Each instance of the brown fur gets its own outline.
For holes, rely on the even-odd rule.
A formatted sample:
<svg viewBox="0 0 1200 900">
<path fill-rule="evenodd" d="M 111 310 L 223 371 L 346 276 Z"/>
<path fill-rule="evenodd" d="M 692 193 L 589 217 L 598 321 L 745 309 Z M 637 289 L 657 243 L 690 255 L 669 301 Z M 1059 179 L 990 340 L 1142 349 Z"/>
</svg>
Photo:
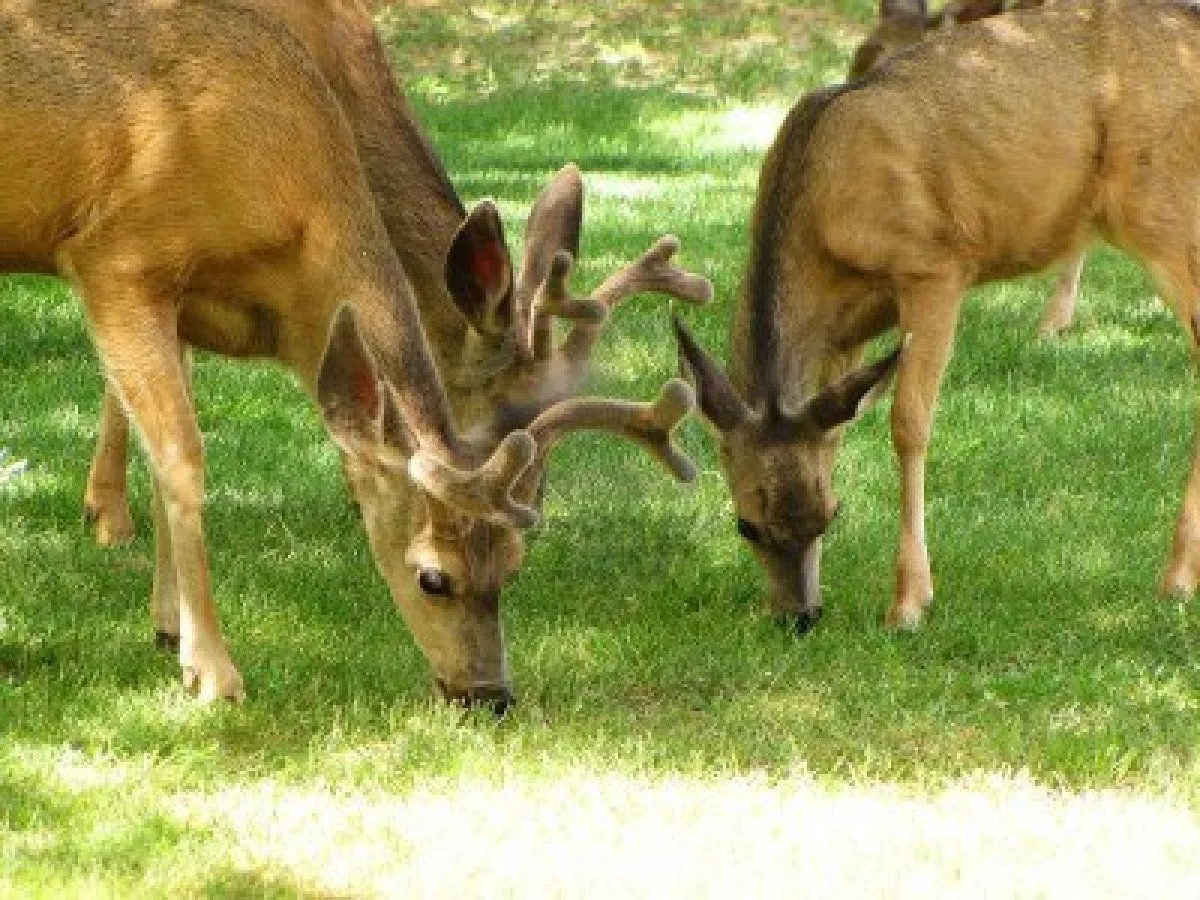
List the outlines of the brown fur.
<svg viewBox="0 0 1200 900">
<path fill-rule="evenodd" d="M 896 54 L 910 47 L 927 36 L 989 17 L 1016 10 L 1039 8 L 1045 0 L 954 0 L 934 12 L 928 12 L 924 0 L 880 0 L 879 24 L 856 48 L 849 72 L 850 79 L 860 79 L 870 71 L 885 64 Z M 1048 337 L 1057 335 L 1069 328 L 1074 318 L 1085 256 L 1081 251 L 1064 263 L 1054 291 L 1044 310 L 1038 326 L 1039 335 Z"/>
<path fill-rule="evenodd" d="M 232 356 L 261 352 L 281 360 L 330 409 L 318 376 L 327 368 L 352 372 L 359 419 L 375 417 L 384 403 L 392 404 L 411 439 L 404 448 L 391 447 L 381 433 L 353 444 L 341 437 L 355 463 L 373 467 L 384 487 L 358 496 L 363 511 L 389 503 L 385 488 L 409 492 L 405 458 L 430 452 L 461 466 L 473 466 L 477 456 L 458 437 L 404 271 L 391 247 L 359 164 L 354 138 L 322 75 L 292 34 L 252 9 L 215 0 L 203 4 L 59 1 L 0 4 L 0 141 L 6 149 L 0 189 L 0 261 L 4 271 L 54 272 L 70 279 L 83 304 L 109 381 L 140 428 L 156 481 L 157 562 L 153 605 L 159 630 L 178 636 L 185 679 L 204 699 L 241 696 L 243 683 L 228 654 L 211 598 L 201 523 L 202 449 L 177 333 Z M 347 369 L 326 336 L 340 306 L 363 349 L 357 369 Z M 382 565 L 394 550 L 377 542 Z"/>
<path fill-rule="evenodd" d="M 914 627 L 933 594 L 924 531 L 924 462 L 938 387 L 950 354 L 960 303 L 971 285 L 1041 269 L 1078 251 L 1095 228 L 1114 244 L 1144 258 L 1190 331 L 1200 293 L 1195 267 L 1200 175 L 1200 17 L 1188 6 L 1155 3 L 1099 2 L 1016 12 L 929 37 L 856 83 L 802 99 L 788 121 L 807 120 L 805 128 L 783 127 L 762 169 L 755 216 L 754 260 L 735 313 L 730 380 L 696 347 L 681 346 L 699 385 L 702 408 L 721 430 L 722 458 L 737 510 L 772 576 L 775 611 L 810 619 L 819 607 L 819 538 L 836 506 L 829 481 L 841 431 L 837 422 L 813 429 L 813 409 L 844 387 L 837 375 L 855 371 L 866 340 L 892 323 L 911 340 L 899 362 L 891 425 L 903 484 L 896 592 L 888 621 Z M 1197 453 L 1162 586 L 1171 593 L 1190 594 L 1200 576 L 1200 457 Z M 788 440 L 768 440 L 771 401 L 747 402 L 763 379 L 776 379 Z M 887 366 L 868 388 L 834 420 L 852 420 L 886 382 Z M 766 313 L 779 351 L 776 359 L 762 356 L 754 321 Z M 763 259 L 772 260 L 776 275 L 764 282 L 756 272 Z"/>
<path fill-rule="evenodd" d="M 530 409 L 529 422 L 552 401 L 573 392 L 601 327 L 599 321 L 574 327 L 561 355 L 544 339 L 536 352 L 518 356 L 517 319 L 533 300 L 556 252 L 577 250 L 582 204 L 582 179 L 571 166 L 558 176 L 540 199 L 527 226 L 526 257 L 519 279 L 513 270 L 498 215 L 490 204 L 483 204 L 468 216 L 397 86 L 369 16 L 356 0 L 247 0 L 259 13 L 291 30 L 307 48 L 332 89 L 350 127 L 376 207 L 411 284 L 457 419 L 484 437 L 488 446 L 509 430 L 496 422 L 502 410 L 517 403 Z M 435 500 L 391 482 L 377 460 L 350 452 L 363 437 L 395 446 L 406 442 L 405 429 L 355 420 L 353 396 L 333 403 L 342 431 L 356 431 L 352 440 L 344 440 L 347 474 L 361 507 L 377 558 L 395 599 L 443 689 L 451 697 L 505 703 L 510 691 L 498 603 L 501 587 L 517 571 L 523 552 L 521 532 L 510 524 L 454 512 Z M 124 420 L 118 404 L 106 398 L 86 499 L 103 543 L 133 534 L 125 494 Z M 273 339 L 277 323 L 253 304 L 201 324 L 181 319 L 180 334 L 189 343 L 211 348 L 215 335 L 231 335 L 225 344 L 252 353 Z M 548 448 L 543 445 L 514 495 L 532 504 Z M 484 506 L 506 505 L 505 472 L 494 496 L 479 495 Z M 362 496 L 374 493 L 387 497 L 386 503 L 361 505 Z M 461 487 L 451 473 L 442 473 L 441 482 Z M 343 342 L 353 356 L 353 334 L 345 334 Z M 450 592 L 430 594 L 421 584 Z"/>
</svg>

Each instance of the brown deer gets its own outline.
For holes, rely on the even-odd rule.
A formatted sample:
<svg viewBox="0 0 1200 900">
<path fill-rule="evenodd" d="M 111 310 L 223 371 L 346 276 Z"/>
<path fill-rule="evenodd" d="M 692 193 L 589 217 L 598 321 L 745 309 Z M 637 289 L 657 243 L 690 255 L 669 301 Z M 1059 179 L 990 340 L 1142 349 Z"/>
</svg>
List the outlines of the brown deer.
<svg viewBox="0 0 1200 900">
<path fill-rule="evenodd" d="M 928 35 L 1013 10 L 1038 8 L 1045 0 L 953 0 L 938 10 L 930 12 L 924 0 L 880 0 L 879 25 L 856 47 L 849 72 L 850 80 L 859 79 L 872 69 L 885 63 L 896 53 L 916 43 Z M 1044 337 L 1051 337 L 1062 333 L 1070 327 L 1074 317 L 1086 253 L 1080 252 L 1065 262 L 1052 295 L 1038 324 L 1038 333 Z"/>
<path fill-rule="evenodd" d="M 973 285 L 1040 269 L 1079 250 L 1095 228 L 1117 246 L 1141 257 L 1164 289 L 1193 343 L 1200 339 L 1200 232 L 1200 14 L 1185 4 L 1100 1 L 1009 13 L 929 37 L 860 80 L 810 93 L 789 113 L 765 160 L 759 183 L 748 272 L 734 314 L 729 377 L 679 327 L 681 353 L 696 381 L 701 409 L 720 435 L 721 456 L 741 530 L 770 572 L 773 610 L 809 627 L 822 609 L 818 570 L 822 535 L 837 509 L 830 476 L 844 426 L 881 393 L 893 368 L 898 374 L 890 422 L 903 485 L 895 594 L 887 619 L 893 626 L 916 627 L 933 594 L 924 526 L 924 467 L 936 398 L 965 292 Z M 1172 595 L 1191 595 L 1200 574 L 1200 449 L 1198 445 L 1161 587 Z M 907 349 L 860 368 L 866 342 L 893 327 L 908 336 Z"/>
<path fill-rule="evenodd" d="M 522 419 L 529 429 L 505 429 L 501 421 L 469 440 L 461 437 L 423 330 L 406 267 L 391 243 L 342 107 L 304 44 L 263 11 L 217 0 L 193 4 L 51 0 L 34 6 L 0 0 L 0 142 L 6 148 L 0 184 L 0 271 L 61 274 L 79 293 L 108 381 L 141 433 L 156 484 L 156 564 L 152 608 L 162 642 L 177 643 L 185 684 L 203 699 L 242 697 L 243 682 L 228 653 L 212 600 L 201 524 L 202 452 L 182 344 L 235 356 L 275 358 L 289 368 L 320 405 L 331 435 L 341 448 L 377 562 L 448 696 L 504 707 L 511 698 L 496 609 L 499 580 L 520 554 L 520 530 L 533 522 L 530 463 L 545 457 L 552 442 L 572 428 L 607 428 L 637 438 L 681 476 L 688 463 L 669 446 L 669 429 L 688 406 L 688 391 L 672 383 L 654 406 L 585 399 L 554 405 L 548 390 Z M 707 284 L 666 264 L 675 245 L 667 240 L 584 302 L 567 296 L 568 246 L 522 274 L 532 335 L 556 315 L 587 316 L 566 340 L 586 356 L 604 315 L 627 291 L 664 283 L 693 295 Z M 485 303 L 503 296 L 509 268 L 495 207 L 482 203 L 458 229 L 446 274 Z M 544 196 L 535 228 L 572 237 L 568 206 L 578 197 L 578 174 L 568 169 Z M 522 371 L 569 368 L 556 348 L 528 361 Z M 412 175 L 445 181 L 436 165 Z"/>
</svg>

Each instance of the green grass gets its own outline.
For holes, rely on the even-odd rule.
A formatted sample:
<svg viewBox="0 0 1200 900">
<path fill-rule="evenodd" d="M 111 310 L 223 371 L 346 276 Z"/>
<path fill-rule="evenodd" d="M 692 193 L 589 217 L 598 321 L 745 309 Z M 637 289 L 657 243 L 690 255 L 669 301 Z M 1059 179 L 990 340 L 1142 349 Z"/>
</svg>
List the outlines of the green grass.
<svg viewBox="0 0 1200 900">
<path fill-rule="evenodd" d="M 696 488 L 680 490 L 625 444 L 581 436 L 555 454 L 545 526 L 503 601 L 520 706 L 501 724 L 433 702 L 424 663 L 393 608 L 344 491 L 335 452 L 298 389 L 274 368 L 200 359 L 196 380 L 208 461 L 206 525 L 223 625 L 252 695 L 244 707 L 201 708 L 182 695 L 173 661 L 152 651 L 147 607 L 152 560 L 147 476 L 135 465 L 131 496 L 141 536 L 128 550 L 97 550 L 79 521 L 101 383 L 78 308 L 58 282 L 28 277 L 0 280 L 0 446 L 32 461 L 29 475 L 0 489 L 0 896 L 715 895 L 782 893 L 818 896 L 1195 896 L 1200 882 L 1200 762 L 1197 758 L 1200 629 L 1194 605 L 1163 604 L 1153 593 L 1189 461 L 1195 387 L 1183 337 L 1135 264 L 1107 250 L 1089 259 L 1078 326 L 1059 342 L 1033 338 L 1049 277 L 989 287 L 968 303 L 942 399 L 928 474 L 929 526 L 938 601 L 921 633 L 895 636 L 880 625 L 891 592 L 898 487 L 882 408 L 850 432 L 837 472 L 845 509 L 825 550 L 826 618 L 801 642 L 771 625 L 759 604 L 764 579 L 737 537 L 710 441 L 697 423 L 684 436 L 703 468 Z M 703 340 L 723 353 L 729 303 L 740 273 L 760 154 L 787 106 L 803 89 L 836 77 L 870 12 L 868 4 L 731 5 L 685 0 L 652 17 L 645 6 L 558 4 L 397 9 L 381 19 L 420 114 L 464 197 L 495 196 L 514 230 L 549 173 L 571 159 L 588 175 L 581 284 L 590 285 L 667 229 L 683 239 L 684 261 L 716 281 L 718 303 L 689 317 Z M 675 368 L 664 303 L 647 297 L 623 309 L 600 354 L 595 389 L 647 398 Z"/>
</svg>

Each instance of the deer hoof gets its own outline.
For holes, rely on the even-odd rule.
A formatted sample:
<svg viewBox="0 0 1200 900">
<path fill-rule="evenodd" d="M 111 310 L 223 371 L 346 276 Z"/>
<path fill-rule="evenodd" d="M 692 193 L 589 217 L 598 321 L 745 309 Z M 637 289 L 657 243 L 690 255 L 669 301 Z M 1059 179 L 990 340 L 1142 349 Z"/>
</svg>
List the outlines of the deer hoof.
<svg viewBox="0 0 1200 900">
<path fill-rule="evenodd" d="M 1070 327 L 1071 323 L 1069 320 L 1065 322 L 1053 319 L 1044 319 L 1039 324 L 1037 330 L 1038 337 L 1047 340 L 1052 340 L 1061 337 Z"/>
<path fill-rule="evenodd" d="M 102 547 L 112 547 L 122 545 L 131 541 L 135 534 L 135 527 L 127 507 L 123 505 L 110 506 L 102 504 L 86 504 L 84 518 L 85 525 L 93 528 L 97 544 Z"/>
<path fill-rule="evenodd" d="M 916 631 L 920 627 L 926 603 L 916 602 L 902 602 L 898 600 L 887 610 L 886 623 L 889 628 L 904 631 Z"/>
<path fill-rule="evenodd" d="M 157 630 L 155 633 L 155 648 L 160 651 L 174 654 L 178 653 L 180 645 L 180 640 L 178 635 L 163 631 Z"/>
<path fill-rule="evenodd" d="M 1190 599 L 1195 591 L 1196 585 L 1195 578 L 1187 565 L 1173 565 L 1167 571 L 1160 582 L 1159 591 L 1164 598 L 1180 601 L 1186 601 Z"/>
<path fill-rule="evenodd" d="M 242 677 L 227 656 L 221 659 L 224 654 L 213 654 L 206 660 L 193 659 L 193 663 L 182 665 L 182 680 L 185 690 L 195 695 L 200 702 L 206 704 L 222 699 L 235 703 L 240 703 L 245 699 L 246 693 Z"/>
</svg>

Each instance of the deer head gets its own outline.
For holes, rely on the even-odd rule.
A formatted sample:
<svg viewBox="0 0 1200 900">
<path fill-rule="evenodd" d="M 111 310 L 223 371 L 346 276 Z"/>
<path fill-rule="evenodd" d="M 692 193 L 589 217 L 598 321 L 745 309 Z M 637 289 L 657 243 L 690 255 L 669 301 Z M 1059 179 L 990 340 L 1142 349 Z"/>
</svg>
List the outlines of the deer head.
<svg viewBox="0 0 1200 900">
<path fill-rule="evenodd" d="M 445 285 L 471 327 L 449 382 L 480 468 L 464 473 L 420 452 L 397 412 L 389 385 L 380 382 L 347 312 L 335 322 L 317 393 L 331 432 L 344 452 L 346 470 L 377 560 L 408 626 L 429 661 L 439 687 L 449 699 L 505 710 L 513 698 L 500 619 L 500 590 L 520 566 L 524 550 L 522 529 L 532 524 L 546 462 L 554 444 L 570 432 L 587 429 L 608 431 L 638 441 L 680 480 L 691 480 L 695 468 L 672 444 L 672 429 L 695 404 L 691 387 L 678 380 L 669 381 L 653 404 L 574 396 L 607 316 L 626 296 L 649 289 L 700 302 L 711 298 L 711 284 L 668 263 L 679 242 L 664 237 L 644 257 L 615 273 L 588 298 L 573 298 L 567 287 L 582 218 L 582 178 L 569 166 L 548 187 L 530 212 L 522 271 L 514 273 L 498 212 L 492 202 L 479 203 L 462 224 L 447 253 Z M 556 344 L 553 325 L 557 317 L 570 324 L 564 337 Z"/>
<path fill-rule="evenodd" d="M 717 437 L 720 462 L 732 494 L 738 532 L 765 567 L 770 581 L 769 601 L 772 614 L 791 623 L 802 635 L 818 621 L 823 609 L 820 585 L 821 539 L 840 508 L 832 484 L 833 465 L 844 426 L 860 417 L 886 391 L 903 349 L 902 345 L 877 362 L 854 369 L 790 410 L 782 409 L 777 385 L 766 390 L 762 402 L 752 405 L 737 391 L 719 364 L 698 344 L 680 320 L 674 320 L 681 369 L 695 387 L 701 414 Z"/>
</svg>

